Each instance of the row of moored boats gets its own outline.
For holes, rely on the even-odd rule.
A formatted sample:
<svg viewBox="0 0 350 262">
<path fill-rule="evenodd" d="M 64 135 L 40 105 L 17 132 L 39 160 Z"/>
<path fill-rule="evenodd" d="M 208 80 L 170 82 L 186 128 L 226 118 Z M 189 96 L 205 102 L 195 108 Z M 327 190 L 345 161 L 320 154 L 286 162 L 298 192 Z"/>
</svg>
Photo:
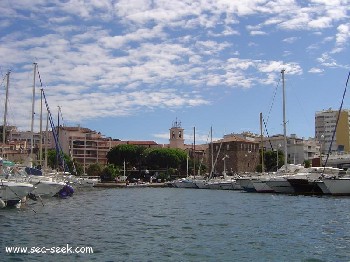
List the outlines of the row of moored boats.
<svg viewBox="0 0 350 262">
<path fill-rule="evenodd" d="M 207 179 L 199 177 L 189 177 L 176 180 L 171 183 L 173 187 L 182 188 L 216 189 L 233 190 L 242 190 L 247 192 L 270 193 L 292 194 L 315 195 L 350 195 L 350 176 L 345 170 L 331 167 L 312 167 L 306 168 L 300 165 L 289 164 L 281 167 L 277 172 L 267 173 L 246 173 L 233 176 L 224 175 L 220 178 Z"/>
<path fill-rule="evenodd" d="M 35 201 L 42 198 L 53 197 L 67 198 L 73 195 L 75 189 L 90 187 L 94 186 L 98 181 L 98 179 L 85 178 L 73 176 L 68 173 L 58 172 L 50 172 L 43 174 L 41 170 L 17 165 L 9 161 L 0 160 L 0 186 L 0 208 L 12 206 L 17 206 L 25 202 L 30 199 Z"/>
</svg>

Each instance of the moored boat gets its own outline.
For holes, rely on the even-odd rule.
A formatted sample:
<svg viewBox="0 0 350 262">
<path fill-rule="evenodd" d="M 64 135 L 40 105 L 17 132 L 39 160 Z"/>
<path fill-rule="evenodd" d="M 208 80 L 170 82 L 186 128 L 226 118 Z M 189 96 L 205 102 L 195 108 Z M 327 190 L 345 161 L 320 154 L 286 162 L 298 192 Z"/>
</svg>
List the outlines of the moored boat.
<svg viewBox="0 0 350 262">
<path fill-rule="evenodd" d="M 329 178 L 323 179 L 323 182 L 327 189 L 329 193 L 333 195 L 340 196 L 350 195 L 350 177 L 343 177 L 339 178 Z"/>
<path fill-rule="evenodd" d="M 198 188 L 197 186 L 192 179 L 188 178 L 183 178 L 173 181 L 173 183 L 174 187 L 181 188 Z"/>
<path fill-rule="evenodd" d="M 33 191 L 34 187 L 32 184 L 24 182 L 20 182 L 1 180 L 0 183 L 0 199 L 4 202 L 6 206 L 13 206 L 17 204 L 23 200 L 27 195 Z"/>
</svg>

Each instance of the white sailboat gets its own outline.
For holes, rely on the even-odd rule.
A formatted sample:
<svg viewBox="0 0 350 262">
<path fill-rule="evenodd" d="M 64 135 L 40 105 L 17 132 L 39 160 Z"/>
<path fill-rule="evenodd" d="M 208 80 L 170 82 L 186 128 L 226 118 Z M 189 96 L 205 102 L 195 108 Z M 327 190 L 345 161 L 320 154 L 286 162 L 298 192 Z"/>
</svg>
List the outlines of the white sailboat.
<svg viewBox="0 0 350 262">
<path fill-rule="evenodd" d="M 2 176 L 0 179 L 0 197 L 1 207 L 12 206 L 18 203 L 24 199 L 34 189 L 33 185 L 24 182 L 12 181 L 7 180 L 5 172 L 3 164 L 4 164 L 3 158 L 0 158 L 0 175 Z M 7 82 L 6 85 L 6 95 L 5 102 L 4 117 L 2 143 L 2 157 L 4 157 L 4 150 L 6 130 L 7 122 L 6 123 L 7 111 L 7 107 L 9 84 L 10 71 L 8 71 L 6 75 Z M 6 161 L 9 163 L 11 162 Z"/>
<path fill-rule="evenodd" d="M 193 164 L 194 162 L 193 171 L 194 176 L 189 176 L 188 171 L 189 171 L 188 164 L 188 155 L 187 157 L 187 166 L 186 177 L 184 178 L 179 179 L 172 182 L 172 185 L 177 188 L 198 188 L 195 182 L 196 181 L 195 172 L 195 160 L 194 158 Z M 194 136 L 193 153 L 193 158 L 195 155 L 195 126 L 193 130 L 194 132 Z M 199 179 L 198 176 L 197 179 Z"/>
<path fill-rule="evenodd" d="M 322 189 L 333 195 L 350 195 L 350 179 L 349 175 L 345 175 L 347 176 L 341 177 L 323 178 L 321 183 L 320 181 L 319 183 L 322 187 L 322 182 L 326 189 Z M 324 165 L 324 169 L 326 167 L 329 156 L 334 138 L 339 119 L 343 104 L 346 91 L 350 76 L 350 72 L 349 71 L 347 78 L 344 91 L 342 101 L 339 110 L 339 112 L 336 124 L 334 130 L 332 140 L 329 147 L 329 151 L 328 152 L 326 161 Z"/>
<path fill-rule="evenodd" d="M 283 126 L 284 148 L 284 165 L 275 173 L 269 174 L 262 179 L 259 179 L 259 182 L 255 182 L 254 186 L 257 192 L 266 192 L 287 193 L 293 193 L 294 189 L 290 183 L 287 178 L 291 173 L 290 165 L 287 164 L 287 145 L 286 114 L 285 83 L 285 79 L 284 75 L 285 71 L 283 68 L 281 71 L 283 92 L 282 96 L 283 100 Z"/>
</svg>

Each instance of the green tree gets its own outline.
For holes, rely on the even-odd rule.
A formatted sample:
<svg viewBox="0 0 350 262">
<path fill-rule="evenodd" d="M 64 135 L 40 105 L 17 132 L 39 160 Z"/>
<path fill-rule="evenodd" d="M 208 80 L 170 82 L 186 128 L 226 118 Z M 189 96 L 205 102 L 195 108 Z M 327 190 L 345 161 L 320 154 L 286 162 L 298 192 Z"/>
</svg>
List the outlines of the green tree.
<svg viewBox="0 0 350 262">
<path fill-rule="evenodd" d="M 145 151 L 145 159 L 147 164 L 149 168 L 153 169 L 166 168 L 173 168 L 178 169 L 182 167 L 186 163 L 187 153 L 180 149 L 168 148 L 150 148 Z"/>
<path fill-rule="evenodd" d="M 107 154 L 108 163 L 113 164 L 117 166 L 123 166 L 124 162 L 125 161 L 128 166 L 131 167 L 135 167 L 140 165 L 140 161 L 142 160 L 145 147 L 133 145 L 126 144 L 122 144 L 115 147 L 110 150 Z"/>
<path fill-rule="evenodd" d="M 111 181 L 115 180 L 116 176 L 120 175 L 120 170 L 113 165 L 109 164 L 110 165 L 105 166 L 102 171 L 101 180 L 104 181 Z"/>
<path fill-rule="evenodd" d="M 273 150 L 268 150 L 270 151 L 264 151 L 264 171 L 276 171 L 277 169 L 277 154 L 278 156 L 278 168 L 280 168 L 284 163 L 284 155 L 282 151 L 278 150 L 278 152 Z M 261 161 L 256 168 L 257 173 L 262 171 Z M 261 158 L 261 150 L 260 152 L 260 160 Z"/>
<path fill-rule="evenodd" d="M 57 150 L 51 149 L 49 150 L 48 151 L 48 157 L 47 155 L 48 163 L 48 167 L 50 167 L 52 169 L 56 169 L 63 170 L 66 168 L 67 165 L 68 169 L 69 170 L 64 170 L 70 172 L 72 174 L 74 174 L 76 169 L 76 171 L 80 171 L 79 166 L 77 163 L 73 162 L 73 161 L 69 155 L 63 153 L 63 156 L 64 162 L 66 166 L 62 167 L 57 165 L 61 165 L 60 160 L 58 164 L 57 160 L 58 162 L 56 151 Z M 73 167 L 75 166 L 76 168 Z M 78 170 L 77 168 L 78 166 Z"/>
<path fill-rule="evenodd" d="M 103 166 L 99 163 L 94 163 L 89 165 L 86 171 L 87 175 L 92 176 L 101 176 L 103 173 Z"/>
</svg>

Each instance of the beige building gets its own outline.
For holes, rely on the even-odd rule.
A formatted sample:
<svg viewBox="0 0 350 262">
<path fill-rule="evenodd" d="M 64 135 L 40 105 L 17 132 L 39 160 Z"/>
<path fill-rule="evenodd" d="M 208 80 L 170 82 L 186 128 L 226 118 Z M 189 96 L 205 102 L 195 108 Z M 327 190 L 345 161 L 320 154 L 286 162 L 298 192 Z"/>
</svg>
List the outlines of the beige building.
<svg viewBox="0 0 350 262">
<path fill-rule="evenodd" d="M 350 110 L 341 110 L 340 115 L 338 110 L 327 109 L 322 111 L 316 112 L 315 117 L 315 137 L 321 144 L 321 148 L 322 154 L 327 154 L 333 137 L 334 129 L 335 132 L 331 150 L 333 152 L 350 152 Z M 337 128 L 336 127 L 338 116 L 339 114 L 339 120 Z"/>
</svg>

